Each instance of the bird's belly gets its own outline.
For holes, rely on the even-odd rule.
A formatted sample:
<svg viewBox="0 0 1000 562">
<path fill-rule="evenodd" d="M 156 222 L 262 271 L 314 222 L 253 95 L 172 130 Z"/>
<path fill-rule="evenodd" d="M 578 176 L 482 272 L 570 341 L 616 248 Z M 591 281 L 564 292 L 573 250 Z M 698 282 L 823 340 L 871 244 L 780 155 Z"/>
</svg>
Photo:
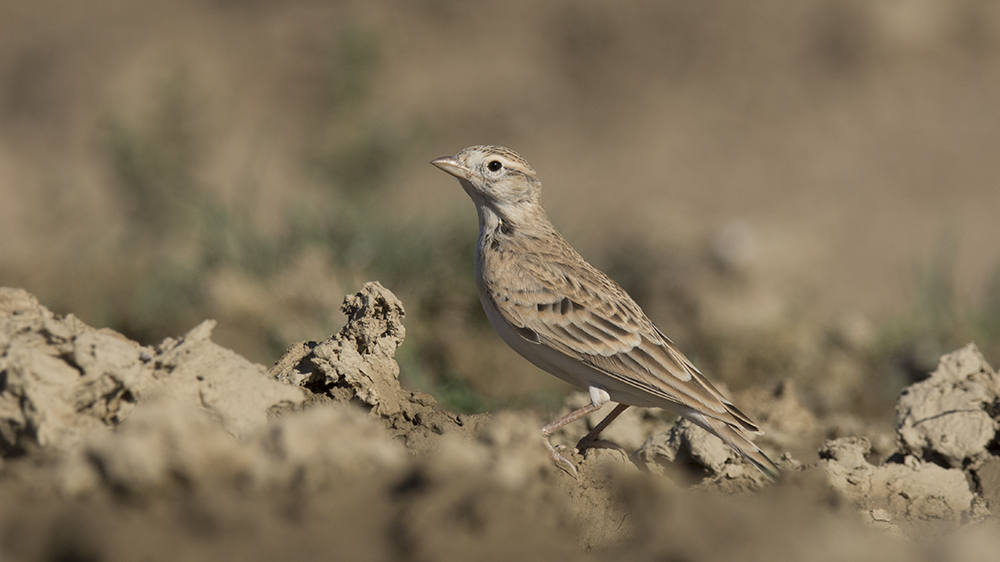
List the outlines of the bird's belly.
<svg viewBox="0 0 1000 562">
<path fill-rule="evenodd" d="M 479 292 L 481 303 L 492 326 L 508 346 L 537 367 L 584 391 L 593 386 L 605 390 L 613 402 L 643 407 L 655 407 L 674 409 L 672 402 L 619 378 L 613 377 L 557 350 L 542 344 L 538 344 L 528 341 L 513 331 L 493 305 L 492 300 L 482 292 Z"/>
</svg>

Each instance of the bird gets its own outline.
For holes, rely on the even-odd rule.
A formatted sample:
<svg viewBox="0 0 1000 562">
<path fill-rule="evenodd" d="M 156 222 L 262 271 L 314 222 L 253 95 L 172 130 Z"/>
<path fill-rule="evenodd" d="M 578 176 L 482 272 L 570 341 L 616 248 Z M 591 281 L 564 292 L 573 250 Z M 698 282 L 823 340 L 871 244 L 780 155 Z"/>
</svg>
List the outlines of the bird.
<svg viewBox="0 0 1000 562">
<path fill-rule="evenodd" d="M 763 433 L 758 426 L 727 399 L 650 319 L 620 285 L 585 260 L 554 227 L 541 204 L 541 183 L 528 162 L 513 150 L 499 146 L 475 145 L 430 163 L 455 177 L 476 206 L 479 230 L 474 263 L 476 289 L 487 318 L 507 345 L 537 367 L 588 393 L 591 402 L 541 428 L 542 441 L 556 465 L 577 477 L 576 467 L 550 443 L 551 434 L 613 401 L 618 405 L 576 445 L 580 451 L 595 444 L 601 431 L 630 406 L 659 408 L 682 416 L 721 439 L 773 482 L 780 470 L 748 436 Z"/>
</svg>

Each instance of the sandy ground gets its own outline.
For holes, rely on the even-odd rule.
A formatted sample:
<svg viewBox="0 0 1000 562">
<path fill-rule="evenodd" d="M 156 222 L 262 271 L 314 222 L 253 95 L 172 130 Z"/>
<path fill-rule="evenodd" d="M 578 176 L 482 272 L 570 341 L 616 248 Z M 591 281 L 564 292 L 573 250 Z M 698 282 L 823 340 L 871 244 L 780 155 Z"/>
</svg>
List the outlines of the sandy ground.
<svg viewBox="0 0 1000 562">
<path fill-rule="evenodd" d="M 211 321 L 152 347 L 139 345 L 110 330 L 92 328 L 73 316 L 56 317 L 25 290 L 0 288 L 0 560 L 244 560 L 332 558 L 358 560 L 664 560 L 986 560 L 1000 548 L 995 510 L 1000 503 L 1000 463 L 996 435 L 1000 422 L 1000 378 L 972 344 L 942 357 L 934 374 L 899 395 L 895 432 L 882 432 L 851 416 L 818 417 L 802 406 L 791 383 L 745 392 L 735 398 L 765 429 L 759 443 L 783 468 L 780 480 L 772 485 L 712 436 L 654 411 L 636 410 L 616 421 L 605 435 L 618 446 L 567 453 L 580 470 L 578 480 L 554 466 L 538 439 L 540 420 L 525 412 L 503 411 L 469 416 L 440 410 L 431 395 L 400 389 L 394 352 L 405 336 L 403 304 L 379 283 L 369 283 L 342 303 L 348 324 L 328 341 L 297 343 L 269 370 L 211 342 Z M 588 429 L 579 422 L 554 439 L 571 444 Z"/>
</svg>

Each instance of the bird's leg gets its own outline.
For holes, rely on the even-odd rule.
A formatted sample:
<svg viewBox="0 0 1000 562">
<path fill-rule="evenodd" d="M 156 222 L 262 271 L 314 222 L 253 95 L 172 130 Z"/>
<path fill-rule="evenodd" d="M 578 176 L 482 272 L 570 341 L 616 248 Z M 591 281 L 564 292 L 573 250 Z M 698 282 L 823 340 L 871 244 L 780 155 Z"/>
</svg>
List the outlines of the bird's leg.
<svg viewBox="0 0 1000 562">
<path fill-rule="evenodd" d="M 598 425 L 579 441 L 576 447 L 578 451 L 582 451 L 595 445 L 598 441 L 597 437 L 610 423 L 630 406 L 627 404 L 618 404 Z"/>
<path fill-rule="evenodd" d="M 561 463 L 568 467 L 570 472 L 574 477 L 578 476 L 575 466 L 567 459 L 557 452 L 555 447 L 550 443 L 549 438 L 551 434 L 568 424 L 598 410 L 609 401 L 610 397 L 605 390 L 594 387 L 590 387 L 589 392 L 591 399 L 591 403 L 551 422 L 542 428 L 541 432 L 544 444 L 555 462 L 559 465 Z"/>
<path fill-rule="evenodd" d="M 601 408 L 604 404 L 596 405 L 591 403 L 553 421 L 542 428 L 541 432 L 543 439 L 545 445 L 553 459 L 558 465 L 563 464 L 570 469 L 567 471 L 577 478 L 577 472 L 575 466 L 567 459 L 559 453 L 549 440 L 551 434 L 568 424 Z"/>
</svg>

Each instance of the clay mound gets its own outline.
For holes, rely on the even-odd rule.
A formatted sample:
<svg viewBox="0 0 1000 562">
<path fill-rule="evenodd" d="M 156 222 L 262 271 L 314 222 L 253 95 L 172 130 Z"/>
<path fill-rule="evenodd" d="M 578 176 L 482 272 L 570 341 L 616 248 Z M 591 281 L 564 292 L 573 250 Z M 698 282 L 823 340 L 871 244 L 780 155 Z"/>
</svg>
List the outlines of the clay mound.
<svg viewBox="0 0 1000 562">
<path fill-rule="evenodd" d="M 58 319 L 27 292 L 17 289 L 0 288 L 0 437 L 0 451 L 3 457 L 15 456 L 38 446 L 54 454 L 72 450 L 88 435 L 103 428 L 115 426 L 130 416 L 137 404 L 164 398 L 174 399 L 204 411 L 232 435 L 243 435 L 266 423 L 271 407 L 302 403 L 303 392 L 273 380 L 263 368 L 210 341 L 214 321 L 205 321 L 177 340 L 169 338 L 157 346 L 144 347 L 111 330 L 91 328 L 72 315 Z"/>
<path fill-rule="evenodd" d="M 884 463 L 870 463 L 871 443 L 865 438 L 850 437 L 829 441 L 820 449 L 821 463 L 831 484 L 848 499 L 871 514 L 874 521 L 891 528 L 897 523 L 908 536 L 916 536 L 965 523 L 992 519 L 990 510 L 999 508 L 997 480 L 991 477 L 1000 461 L 997 456 L 997 430 L 1000 426 L 999 397 L 1000 378 L 972 343 L 943 357 L 930 377 L 903 390 L 898 401 L 896 431 L 898 450 Z"/>
<path fill-rule="evenodd" d="M 581 472 L 577 480 L 554 466 L 539 442 L 540 419 L 519 411 L 467 417 L 439 409 L 429 395 L 400 388 L 394 354 L 404 335 L 402 304 L 380 284 L 370 283 L 343 302 L 349 323 L 328 341 L 295 344 L 269 372 L 210 341 L 211 321 L 182 336 L 145 348 L 109 330 L 94 330 L 71 316 L 57 318 L 22 290 L 0 289 L 0 559 L 33 560 L 239 560 L 338 558 L 366 560 L 469 560 L 633 559 L 902 560 L 972 559 L 1000 548 L 993 509 L 997 497 L 996 402 L 997 375 L 971 346 L 943 358 L 937 373 L 902 394 L 896 446 L 859 420 L 817 419 L 801 405 L 791 384 L 743 394 L 741 401 L 760 419 L 766 433 L 761 442 L 785 470 L 777 485 L 768 484 L 716 439 L 686 422 L 677 423 L 656 410 L 637 410 L 615 422 L 622 442 L 580 453 L 565 451 Z"/>
<path fill-rule="evenodd" d="M 975 470 L 994 460 L 994 453 L 1000 452 L 997 433 L 1000 428 L 1000 377 L 985 360 L 973 343 L 964 348 L 941 358 L 937 368 L 930 377 L 909 387 L 902 392 L 897 403 L 897 430 L 902 454 L 911 455 L 952 468 Z"/>
<path fill-rule="evenodd" d="M 456 414 L 435 408 L 436 400 L 426 393 L 402 390 L 399 381 L 399 368 L 393 355 L 406 336 L 402 320 L 405 314 L 402 303 L 378 282 L 369 282 L 356 294 L 346 296 L 341 309 L 349 321 L 337 334 L 323 342 L 301 342 L 292 346 L 268 372 L 277 380 L 310 390 L 312 400 L 328 399 L 335 403 L 359 405 L 382 421 L 392 436 L 399 439 L 413 452 L 424 452 L 436 448 L 437 444 L 433 437 L 452 431 L 467 433 L 475 429 L 486 417 Z"/>
</svg>

